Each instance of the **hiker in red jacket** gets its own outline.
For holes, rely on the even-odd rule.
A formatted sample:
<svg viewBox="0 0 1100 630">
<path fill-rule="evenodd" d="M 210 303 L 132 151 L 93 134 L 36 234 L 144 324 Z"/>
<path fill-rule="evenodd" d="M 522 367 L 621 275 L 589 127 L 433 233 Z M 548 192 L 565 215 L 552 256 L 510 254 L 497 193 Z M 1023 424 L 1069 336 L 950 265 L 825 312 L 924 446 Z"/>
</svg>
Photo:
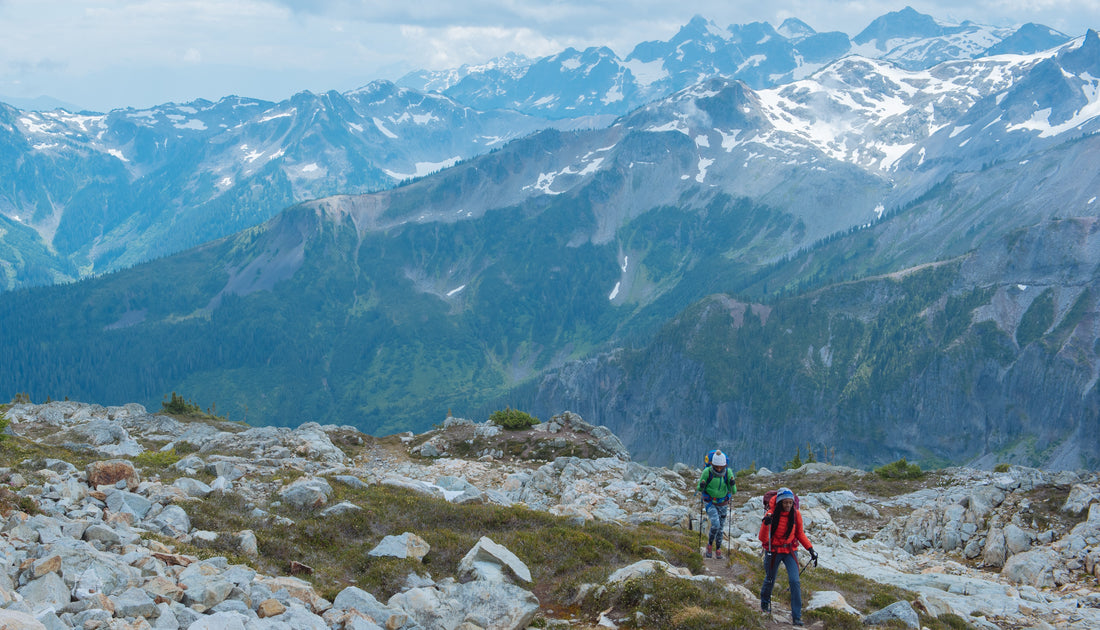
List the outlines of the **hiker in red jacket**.
<svg viewBox="0 0 1100 630">
<path fill-rule="evenodd" d="M 795 626 L 802 626 L 801 613 L 800 568 L 797 556 L 797 551 L 800 544 L 810 553 L 813 564 L 817 567 L 818 555 L 804 532 L 801 513 L 795 506 L 795 497 L 791 490 L 785 487 L 779 489 L 765 516 L 758 536 L 764 547 L 765 579 L 760 594 L 762 611 L 770 613 L 770 601 L 780 562 L 786 567 L 790 588 L 791 598 L 792 620 Z"/>
</svg>

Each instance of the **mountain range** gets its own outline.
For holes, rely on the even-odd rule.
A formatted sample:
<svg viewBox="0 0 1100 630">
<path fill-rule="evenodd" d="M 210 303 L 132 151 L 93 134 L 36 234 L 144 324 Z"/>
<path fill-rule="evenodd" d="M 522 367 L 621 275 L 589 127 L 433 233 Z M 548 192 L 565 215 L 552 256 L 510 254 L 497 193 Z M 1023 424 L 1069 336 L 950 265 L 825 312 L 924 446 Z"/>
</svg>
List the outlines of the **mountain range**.
<svg viewBox="0 0 1100 630">
<path fill-rule="evenodd" d="M 446 409 L 476 416 L 512 404 L 547 416 L 569 408 L 615 430 L 638 460 L 656 463 L 690 460 L 707 442 L 733 453 L 734 465 L 777 465 L 803 447 L 836 450 L 836 461 L 864 465 L 906 457 L 932 463 L 1016 461 L 1059 468 L 1100 465 L 1100 297 L 1094 289 L 1100 257 L 1096 242 L 1100 38 L 1095 32 L 1037 53 L 975 56 L 992 48 L 1036 41 L 1035 27 L 1006 32 L 980 50 L 958 45 L 961 37 L 996 31 L 968 24 L 949 29 L 907 10 L 875 22 L 852 42 L 886 51 L 877 58 L 850 53 L 795 81 L 761 89 L 720 71 L 604 124 L 561 123 L 483 150 L 485 131 L 439 131 L 465 140 L 470 157 L 431 162 L 448 166 L 433 175 L 414 171 L 410 149 L 385 173 L 367 153 L 346 149 L 351 110 L 383 147 L 415 135 L 371 107 L 417 97 L 467 112 L 460 100 L 379 83 L 354 94 L 305 95 L 243 121 L 238 99 L 146 125 L 125 110 L 99 118 L 59 114 L 73 134 L 64 173 L 102 166 L 123 182 L 139 161 L 180 177 L 175 189 L 146 180 L 129 194 L 156 194 L 169 207 L 175 190 L 211 191 L 228 178 L 237 193 L 159 215 L 136 211 L 111 227 L 126 251 L 108 259 L 123 267 L 168 247 L 135 236 L 158 233 L 202 241 L 207 230 L 247 228 L 171 256 L 73 284 L 4 293 L 0 302 L 0 392 L 150 404 L 176 390 L 248 422 L 294 426 L 306 420 L 355 425 L 371 433 L 426 428 Z M 24 260 L 53 253 L 23 222 L 7 221 L 6 247 Z M 103 120 L 131 118 L 129 149 L 109 163 Z M 533 116 L 493 109 L 470 117 L 498 129 L 539 122 Z M 170 128 L 226 140 L 197 140 L 180 157 L 160 143 Z M 955 50 L 953 60 L 902 66 L 903 52 Z M 494 72 L 525 78 L 517 63 L 470 71 L 454 85 Z M 68 187 L 114 209 L 102 180 L 98 188 Z M 253 138 L 260 123 L 288 125 L 265 144 Z M 9 109 L 11 138 L 37 117 Z M 278 214 L 275 205 L 322 193 L 324 186 L 345 193 L 296 203 Z M 373 168 L 403 184 L 365 195 L 355 190 L 386 185 Z M 916 46 L 903 35 L 919 30 L 942 44 Z M 784 38 L 811 39 L 806 28 L 788 20 Z M 255 162 L 277 156 L 253 172 L 240 163 L 246 149 Z M 68 249 L 94 261 L 95 244 Z M 86 223 L 72 234 L 95 234 L 94 211 Z M 565 81 L 559 94 L 580 93 L 577 83 Z M 272 217 L 242 216 L 259 206 Z M 323 185 L 307 176 L 324 169 Z"/>
<path fill-rule="evenodd" d="M 885 60 L 906 70 L 925 70 L 945 61 L 966 60 L 1003 54 L 1033 54 L 1067 42 L 1069 37 L 1048 27 L 1029 23 L 1014 29 L 993 27 L 967 22 L 949 25 L 908 7 L 882 16 L 853 38 L 843 32 L 818 32 L 801 20 L 789 18 L 777 28 L 762 22 L 722 27 L 698 15 L 669 40 L 641 42 L 623 59 L 607 47 L 594 47 L 580 51 L 570 48 L 558 54 L 534 60 L 512 54 L 478 66 L 436 72 L 416 71 L 403 76 L 396 84 L 418 90 L 440 92 L 473 107 L 484 109 L 507 108 L 534 115 L 554 118 L 590 114 L 623 114 L 716 75 L 738 79 L 755 89 L 770 88 L 804 78 L 827 65 L 849 55 Z"/>
</svg>

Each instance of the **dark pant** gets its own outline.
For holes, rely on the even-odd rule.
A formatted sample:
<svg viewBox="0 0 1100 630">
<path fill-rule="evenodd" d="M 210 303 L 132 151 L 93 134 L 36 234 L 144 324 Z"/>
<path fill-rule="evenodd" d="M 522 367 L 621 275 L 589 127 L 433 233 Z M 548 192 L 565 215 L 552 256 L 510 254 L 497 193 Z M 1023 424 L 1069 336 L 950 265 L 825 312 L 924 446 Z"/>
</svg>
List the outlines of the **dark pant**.
<svg viewBox="0 0 1100 630">
<path fill-rule="evenodd" d="M 706 514 L 710 523 L 710 528 L 708 536 L 708 544 L 712 544 L 716 547 L 720 548 L 722 544 L 722 531 L 727 517 L 729 506 L 728 502 L 721 505 L 708 501 L 705 505 Z"/>
<path fill-rule="evenodd" d="M 799 566 L 798 558 L 796 553 L 767 553 L 764 558 L 766 573 L 760 596 L 762 608 L 770 606 L 771 595 L 777 577 L 778 569 L 781 562 L 786 568 L 790 585 L 792 618 L 795 622 L 801 620 L 801 600 Z"/>
</svg>

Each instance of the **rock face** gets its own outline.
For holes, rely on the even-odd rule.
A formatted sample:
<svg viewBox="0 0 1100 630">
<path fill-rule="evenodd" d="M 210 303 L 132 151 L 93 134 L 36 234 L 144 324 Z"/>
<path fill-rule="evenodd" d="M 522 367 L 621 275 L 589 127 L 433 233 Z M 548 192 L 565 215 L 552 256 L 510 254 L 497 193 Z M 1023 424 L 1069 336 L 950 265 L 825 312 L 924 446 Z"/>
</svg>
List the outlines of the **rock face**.
<svg viewBox="0 0 1100 630">
<path fill-rule="evenodd" d="M 684 527 L 696 506 L 692 497 L 697 468 L 678 464 L 677 471 L 645 466 L 620 456 L 501 460 L 491 455 L 469 460 L 380 451 L 376 458 L 351 462 L 333 446 L 332 437 L 348 428 L 313 425 L 295 429 L 220 430 L 148 414 L 138 406 L 107 408 L 68 402 L 12 407 L 14 433 L 61 435 L 54 429 L 115 424 L 139 441 L 201 442 L 197 452 L 173 464 L 179 474 L 217 476 L 209 485 L 188 475 L 168 484 L 114 455 L 80 469 L 61 460 L 42 460 L 43 469 L 25 475 L 8 470 L 13 496 L 34 498 L 41 514 L 13 511 L 0 520 L 0 625 L 33 628 L 263 628 L 526 629 L 541 609 L 532 591 L 532 568 L 512 551 L 483 536 L 462 559 L 454 576 L 418 577 L 384 603 L 360 588 L 345 588 L 330 603 L 300 577 L 261 574 L 251 567 L 177 553 L 162 541 L 229 540 L 244 558 L 261 555 L 253 531 L 211 532 L 194 529 L 188 512 L 197 501 L 232 491 L 258 507 L 280 502 L 293 510 L 315 511 L 324 518 L 349 518 L 369 508 L 347 501 L 328 506 L 344 489 L 390 483 L 453 502 L 517 503 L 567 517 L 579 525 L 592 520 L 629 524 L 651 520 Z M 1100 476 L 1014 467 L 1000 474 L 964 468 L 942 470 L 926 488 L 887 498 L 845 490 L 799 493 L 804 522 L 824 568 L 853 573 L 915 591 L 925 611 L 1012 626 L 1100 627 L 1100 503 L 1090 498 L 1100 492 Z M 759 554 L 760 501 L 738 494 L 730 518 L 731 546 Z M 573 414 L 562 414 L 527 435 L 531 444 L 560 439 L 584 444 L 603 433 Z M 888 617 L 912 627 L 914 610 L 904 601 L 883 611 L 857 610 L 839 596 L 818 593 L 806 608 L 829 607 L 865 616 L 869 623 Z M 657 571 L 688 580 L 716 580 L 655 559 L 614 568 L 605 586 Z M 431 547 L 414 531 L 383 539 L 371 554 L 423 560 Z M 440 433 L 406 441 L 407 452 L 433 438 L 453 446 L 451 430 L 495 436 L 489 425 L 451 419 Z M 818 475 L 843 475 L 858 487 L 863 471 L 810 463 L 793 474 L 806 483 Z M 752 477 L 754 485 L 787 485 L 787 478 L 762 470 Z M 294 471 L 289 483 L 257 481 L 275 471 Z M 751 603 L 756 596 L 738 584 L 723 586 Z M 615 442 L 605 435 L 597 440 L 613 451 Z M 229 445 L 225 452 L 209 444 Z"/>
</svg>

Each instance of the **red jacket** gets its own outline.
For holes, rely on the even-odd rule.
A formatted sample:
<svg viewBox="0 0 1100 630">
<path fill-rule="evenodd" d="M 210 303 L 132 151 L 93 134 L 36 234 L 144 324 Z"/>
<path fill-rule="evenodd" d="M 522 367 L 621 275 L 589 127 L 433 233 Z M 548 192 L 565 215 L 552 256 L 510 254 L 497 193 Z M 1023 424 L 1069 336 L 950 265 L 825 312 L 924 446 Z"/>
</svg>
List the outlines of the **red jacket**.
<svg viewBox="0 0 1100 630">
<path fill-rule="evenodd" d="M 806 536 L 803 527 L 803 523 L 800 511 L 792 508 L 790 512 L 782 513 L 771 512 L 773 519 L 772 525 L 762 524 L 758 537 L 766 549 L 778 553 L 792 553 L 798 550 L 799 543 L 808 550 L 813 546 Z M 791 523 L 791 515 L 793 515 L 793 527 Z"/>
</svg>

